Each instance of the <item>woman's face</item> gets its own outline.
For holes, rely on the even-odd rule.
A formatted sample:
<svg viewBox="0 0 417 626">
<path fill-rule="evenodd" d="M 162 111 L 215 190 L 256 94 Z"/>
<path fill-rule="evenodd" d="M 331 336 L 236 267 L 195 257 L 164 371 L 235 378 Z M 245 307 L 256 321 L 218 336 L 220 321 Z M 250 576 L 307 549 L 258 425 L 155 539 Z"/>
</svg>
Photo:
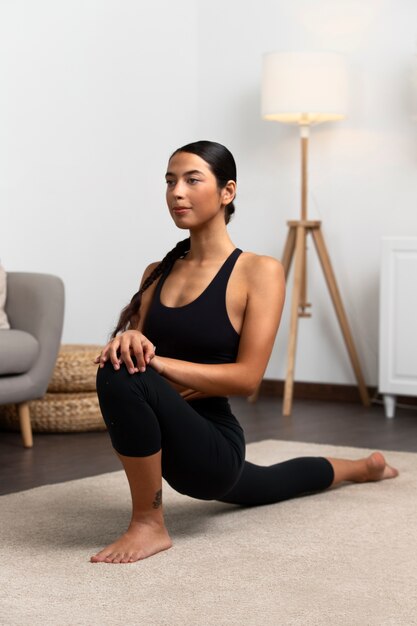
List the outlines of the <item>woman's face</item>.
<svg viewBox="0 0 417 626">
<path fill-rule="evenodd" d="M 222 191 L 218 189 L 217 181 L 208 164 L 200 157 L 191 153 L 179 152 L 170 159 L 166 176 L 167 189 L 166 198 L 170 213 L 175 223 L 179 228 L 188 229 L 199 228 L 214 220 L 222 220 L 224 225 L 224 206 L 233 199 L 229 183 Z"/>
</svg>

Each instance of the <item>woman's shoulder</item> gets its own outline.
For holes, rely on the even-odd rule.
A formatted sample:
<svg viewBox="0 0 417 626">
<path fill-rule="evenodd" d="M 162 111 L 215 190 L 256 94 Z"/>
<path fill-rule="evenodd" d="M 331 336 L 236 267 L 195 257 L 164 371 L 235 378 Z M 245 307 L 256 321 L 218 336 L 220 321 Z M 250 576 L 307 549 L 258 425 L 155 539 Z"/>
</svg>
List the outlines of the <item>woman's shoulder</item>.
<svg viewBox="0 0 417 626">
<path fill-rule="evenodd" d="M 160 261 L 150 263 L 145 269 L 144 274 L 146 276 L 153 272 L 160 263 Z"/>
<path fill-rule="evenodd" d="M 157 262 L 153 262 L 148 265 L 145 269 L 142 275 L 142 277 L 140 281 L 140 288 L 152 273 L 158 266 L 160 263 L 159 261 Z"/>
<path fill-rule="evenodd" d="M 266 255 L 261 255 L 253 252 L 245 251 L 241 253 L 241 264 L 242 270 L 250 277 L 258 278 L 263 275 L 269 278 L 280 278 L 284 276 L 284 271 L 282 263 L 274 257 Z"/>
<path fill-rule="evenodd" d="M 285 292 L 285 275 L 282 263 L 274 257 L 266 255 L 262 255 L 251 252 L 243 252 L 241 255 L 241 272 L 240 276 L 241 284 L 246 286 L 246 293 L 251 302 L 260 301 L 264 303 L 281 297 Z"/>
</svg>

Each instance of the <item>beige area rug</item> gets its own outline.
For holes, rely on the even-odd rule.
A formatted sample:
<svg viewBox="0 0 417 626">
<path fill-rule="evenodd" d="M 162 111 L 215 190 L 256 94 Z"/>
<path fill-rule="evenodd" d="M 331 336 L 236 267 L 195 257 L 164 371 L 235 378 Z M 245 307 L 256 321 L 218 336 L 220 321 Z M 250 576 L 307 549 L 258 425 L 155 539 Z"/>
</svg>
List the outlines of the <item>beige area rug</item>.
<svg viewBox="0 0 417 626">
<path fill-rule="evenodd" d="M 55 626 L 131 626 L 289 625 L 406 626 L 417 624 L 417 454 L 392 452 L 386 456 L 402 471 L 399 478 L 374 484 L 347 485 L 322 493 L 264 507 L 244 509 L 215 502 L 201 502 L 180 495 L 164 485 L 164 496 L 167 524 L 174 541 L 172 549 L 141 562 L 129 565 L 89 564 L 89 556 L 114 539 L 127 524 L 130 511 L 128 489 L 121 471 L 0 497 L 0 626 L 50 625 Z M 367 451 L 332 446 L 269 440 L 248 445 L 248 458 L 263 465 L 301 455 L 327 455 L 357 458 Z"/>
</svg>

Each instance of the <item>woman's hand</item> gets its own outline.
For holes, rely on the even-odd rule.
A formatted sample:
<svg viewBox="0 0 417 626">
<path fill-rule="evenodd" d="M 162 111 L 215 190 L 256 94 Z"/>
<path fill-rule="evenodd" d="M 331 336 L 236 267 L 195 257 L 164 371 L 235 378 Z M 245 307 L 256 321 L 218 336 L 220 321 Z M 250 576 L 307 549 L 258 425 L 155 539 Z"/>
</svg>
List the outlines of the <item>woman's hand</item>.
<svg viewBox="0 0 417 626">
<path fill-rule="evenodd" d="M 106 345 L 94 361 L 102 368 L 109 359 L 113 366 L 116 370 L 120 369 L 120 365 L 124 363 L 128 371 L 132 374 L 145 371 L 147 366 L 155 356 L 155 347 L 140 331 L 134 330 L 128 330 L 117 336 Z M 136 361 L 136 365 L 132 358 L 133 356 Z"/>
</svg>

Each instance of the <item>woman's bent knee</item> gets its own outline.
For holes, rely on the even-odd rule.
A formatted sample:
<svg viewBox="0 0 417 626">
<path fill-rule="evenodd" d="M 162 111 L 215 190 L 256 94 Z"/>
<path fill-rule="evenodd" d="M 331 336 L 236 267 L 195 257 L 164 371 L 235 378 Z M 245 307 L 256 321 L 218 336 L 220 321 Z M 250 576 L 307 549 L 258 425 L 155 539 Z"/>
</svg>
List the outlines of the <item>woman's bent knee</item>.
<svg viewBox="0 0 417 626">
<path fill-rule="evenodd" d="M 161 438 L 159 425 L 155 414 L 147 400 L 149 383 L 146 379 L 153 378 L 145 373 L 129 374 L 124 364 L 119 370 L 115 370 L 111 364 L 107 363 L 103 368 L 99 368 L 97 375 L 97 391 L 101 412 L 116 451 L 127 456 L 145 456 L 157 452 L 161 445 Z"/>
<path fill-rule="evenodd" d="M 157 376 L 156 372 L 151 371 L 149 367 L 145 373 L 140 373 L 130 374 L 123 363 L 119 370 L 115 370 L 111 363 L 107 362 L 103 368 L 98 368 L 96 379 L 96 389 L 100 400 L 108 399 L 111 397 L 119 401 L 123 401 L 133 394 L 140 397 L 145 400 L 149 397 L 149 378 L 153 378 L 153 374 Z"/>
<path fill-rule="evenodd" d="M 124 366 L 119 370 L 115 370 L 110 362 L 107 362 L 103 368 L 99 367 L 97 372 L 96 381 L 96 387 L 99 397 L 107 395 L 110 393 L 118 393 L 123 392 L 124 389 L 128 380 L 126 376 L 130 376 Z"/>
</svg>

